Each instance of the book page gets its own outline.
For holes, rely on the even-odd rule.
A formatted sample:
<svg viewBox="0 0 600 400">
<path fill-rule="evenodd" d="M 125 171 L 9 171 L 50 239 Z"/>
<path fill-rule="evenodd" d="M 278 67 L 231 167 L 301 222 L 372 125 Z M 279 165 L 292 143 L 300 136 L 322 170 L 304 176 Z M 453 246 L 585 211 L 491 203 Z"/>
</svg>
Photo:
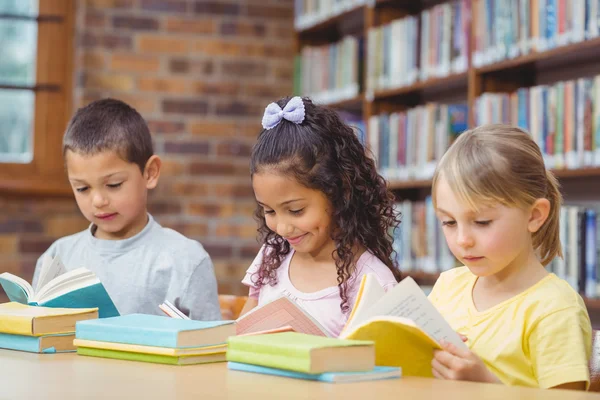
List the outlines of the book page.
<svg viewBox="0 0 600 400">
<path fill-rule="evenodd" d="M 66 268 L 58 255 L 53 258 L 50 255 L 46 254 L 43 260 L 39 278 L 35 290 L 36 292 L 40 291 L 44 286 L 57 277 L 65 273 L 66 273 Z"/>
<path fill-rule="evenodd" d="M 373 316 L 396 316 L 410 319 L 424 331 L 439 343 L 442 339 L 453 344 L 459 348 L 468 349 L 460 337 L 450 326 L 447 322 L 428 299 L 424 293 L 412 278 L 407 277 L 391 290 L 378 302 L 368 311 Z"/>
<path fill-rule="evenodd" d="M 237 335 L 242 335 L 259 331 L 266 331 L 290 325 L 295 332 L 303 333 L 321 336 L 329 336 L 326 330 L 315 320 L 291 300 L 286 297 L 282 297 L 261 307 L 257 307 L 238 319 L 236 322 Z"/>
<path fill-rule="evenodd" d="M 362 279 L 360 292 L 348 321 L 345 326 L 340 335 L 341 337 L 345 332 L 349 332 L 372 316 L 369 311 L 386 293 L 382 286 L 378 282 L 374 274 L 369 273 L 364 275 Z"/>
</svg>

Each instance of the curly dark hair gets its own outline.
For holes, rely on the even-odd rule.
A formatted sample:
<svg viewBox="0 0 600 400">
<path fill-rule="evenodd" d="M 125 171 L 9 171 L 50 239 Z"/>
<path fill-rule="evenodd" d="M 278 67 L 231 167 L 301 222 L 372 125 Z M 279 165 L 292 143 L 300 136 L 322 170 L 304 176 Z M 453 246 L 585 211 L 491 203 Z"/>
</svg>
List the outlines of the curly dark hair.
<svg viewBox="0 0 600 400">
<path fill-rule="evenodd" d="M 318 190 L 325 194 L 332 206 L 332 222 L 331 237 L 337 247 L 332 256 L 336 263 L 338 287 L 342 301 L 340 306 L 343 312 L 349 311 L 346 283 L 355 267 L 356 245 L 361 244 L 383 262 L 393 273 L 398 282 L 402 277 L 393 258 L 392 233 L 400 224 L 400 214 L 394 208 L 395 197 L 388 188 L 383 177 L 378 174 L 374 161 L 369 157 L 352 128 L 343 122 L 335 111 L 323 106 L 316 105 L 308 98 L 303 98 L 305 109 L 305 119 L 300 125 L 283 119 L 274 129 L 262 130 L 252 151 L 250 169 L 252 176 L 267 168 L 292 177 L 307 188 Z M 290 245 L 284 238 L 268 228 L 262 207 L 258 204 L 255 214 L 258 224 L 259 239 L 265 246 L 262 263 L 253 279 L 258 287 L 268 284 L 273 285 L 277 283 L 276 270 L 290 250 Z M 291 98 L 287 97 L 276 102 L 282 109 Z"/>
</svg>

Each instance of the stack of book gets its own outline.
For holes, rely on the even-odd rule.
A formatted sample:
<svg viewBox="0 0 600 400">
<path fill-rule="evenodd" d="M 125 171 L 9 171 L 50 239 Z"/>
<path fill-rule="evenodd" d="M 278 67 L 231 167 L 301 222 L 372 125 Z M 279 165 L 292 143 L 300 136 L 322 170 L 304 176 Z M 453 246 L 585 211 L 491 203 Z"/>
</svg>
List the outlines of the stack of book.
<svg viewBox="0 0 600 400">
<path fill-rule="evenodd" d="M 75 344 L 79 355 L 137 361 L 177 365 L 201 364 L 225 361 L 226 343 L 228 337 L 236 334 L 235 321 L 197 321 L 153 315 L 137 314 L 129 315 L 82 322 L 77 324 Z"/>
<path fill-rule="evenodd" d="M 235 336 L 229 338 L 227 354 L 228 366 L 230 370 L 265 374 L 293 378 L 329 382 L 351 382 L 380 379 L 399 378 L 401 374 L 401 369 L 394 367 L 375 367 L 375 350 L 374 343 L 370 341 L 344 340 L 292 332 L 286 332 L 267 335 Z"/>
<path fill-rule="evenodd" d="M 25 305 L 14 302 L 0 304 L 0 348 L 38 353 L 49 353 L 66 352 L 75 350 L 73 343 L 76 322 L 98 318 L 98 309 L 79 309 L 51 308 Z"/>
</svg>

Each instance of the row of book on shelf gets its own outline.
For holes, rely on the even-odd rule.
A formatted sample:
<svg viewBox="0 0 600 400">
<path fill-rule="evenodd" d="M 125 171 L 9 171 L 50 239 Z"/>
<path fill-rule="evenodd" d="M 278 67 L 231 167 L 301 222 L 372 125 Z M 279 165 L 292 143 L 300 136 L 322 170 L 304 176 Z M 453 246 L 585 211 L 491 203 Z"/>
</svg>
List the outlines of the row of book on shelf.
<svg viewBox="0 0 600 400">
<path fill-rule="evenodd" d="M 367 43 L 366 88 L 368 93 L 378 90 L 395 88 L 410 85 L 417 81 L 438 78 L 467 71 L 469 31 L 468 30 L 469 0 L 456 0 L 425 10 L 418 16 L 407 16 L 370 29 L 367 35 Z M 316 101 L 322 103 L 333 103 L 355 98 L 364 90 L 361 84 L 363 80 L 364 40 L 361 36 L 348 35 L 334 43 L 314 46 L 308 45 L 303 47 L 295 61 L 295 92 L 309 95 Z"/>
<path fill-rule="evenodd" d="M 564 205 L 560 211 L 560 238 L 563 254 L 563 258 L 557 257 L 546 268 L 568 282 L 573 288 L 586 297 L 595 298 L 600 296 L 600 221 L 600 205 Z M 446 243 L 441 226 L 436 216 L 431 197 L 429 196 L 422 202 L 404 201 L 396 204 L 396 208 L 402 215 L 402 223 L 393 233 L 394 240 L 393 247 L 400 270 L 406 274 L 416 271 L 434 275 L 455 267 L 457 263 Z"/>
<path fill-rule="evenodd" d="M 470 0 L 455 0 L 424 10 L 418 15 L 410 15 L 370 29 L 367 35 L 367 92 L 395 88 L 412 85 L 419 80 L 423 81 L 433 78 L 439 78 L 454 74 L 465 72 L 468 65 Z"/>
<path fill-rule="evenodd" d="M 539 146 L 544 156 L 547 167 L 559 169 L 566 168 L 573 169 L 600 165 L 600 76 L 595 76 L 560 82 L 550 85 L 543 85 L 520 89 L 511 93 L 485 93 L 475 101 L 475 119 L 476 125 L 492 123 L 508 123 L 519 126 L 529 132 Z"/>
<path fill-rule="evenodd" d="M 306 46 L 302 48 L 300 55 L 295 58 L 294 77 L 295 93 L 307 94 L 317 103 L 328 104 L 354 98 L 359 95 L 361 90 L 360 83 L 362 79 L 361 64 L 357 61 L 362 58 L 362 52 L 363 40 L 354 36 L 346 36 L 338 42 L 322 46 Z"/>
<path fill-rule="evenodd" d="M 543 52 L 554 48 L 595 38 L 599 36 L 600 16 L 600 1 L 596 0 L 483 0 L 474 2 L 473 17 L 475 24 L 475 40 L 473 54 L 473 63 L 475 67 L 479 67 L 512 58 L 529 54 L 533 52 Z"/>
<path fill-rule="evenodd" d="M 476 99 L 474 109 L 475 125 L 502 123 L 518 126 L 530 133 L 542 151 L 547 169 L 575 169 L 600 166 L 600 102 L 600 76 L 596 76 L 519 89 L 510 93 L 484 93 Z M 436 164 L 453 140 L 468 127 L 468 110 L 466 103 L 447 104 L 429 103 L 402 112 L 384 113 L 370 117 L 367 125 L 368 139 L 368 145 L 383 176 L 393 180 L 430 179 Z M 355 121 L 354 125 L 358 127 L 364 126 Z"/>
<path fill-rule="evenodd" d="M 367 4 L 372 5 L 375 0 L 295 0 L 295 29 L 300 30 L 309 28 L 321 22 L 339 15 L 360 6 Z"/>
</svg>

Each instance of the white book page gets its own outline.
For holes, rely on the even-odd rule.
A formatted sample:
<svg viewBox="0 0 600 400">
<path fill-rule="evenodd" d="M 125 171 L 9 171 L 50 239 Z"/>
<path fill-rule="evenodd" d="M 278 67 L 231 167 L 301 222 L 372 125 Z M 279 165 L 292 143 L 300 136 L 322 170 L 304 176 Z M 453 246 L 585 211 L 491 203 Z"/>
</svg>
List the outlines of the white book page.
<svg viewBox="0 0 600 400">
<path fill-rule="evenodd" d="M 95 274 L 84 268 L 79 268 L 72 271 L 60 275 L 41 288 L 39 292 L 37 292 L 32 300 L 39 303 L 42 303 L 61 296 L 74 290 L 90 286 L 99 282 L 99 281 Z"/>
<path fill-rule="evenodd" d="M 46 254 L 43 260 L 39 278 L 36 286 L 35 291 L 38 292 L 46 285 L 51 281 L 57 277 L 67 272 L 65 267 L 58 255 L 53 258 L 50 255 Z"/>
<path fill-rule="evenodd" d="M 368 312 L 374 316 L 396 316 L 410 319 L 424 331 L 438 342 L 444 340 L 462 349 L 467 349 L 460 336 L 456 333 L 428 299 L 425 294 L 411 277 L 407 277 L 378 301 Z"/>
</svg>

